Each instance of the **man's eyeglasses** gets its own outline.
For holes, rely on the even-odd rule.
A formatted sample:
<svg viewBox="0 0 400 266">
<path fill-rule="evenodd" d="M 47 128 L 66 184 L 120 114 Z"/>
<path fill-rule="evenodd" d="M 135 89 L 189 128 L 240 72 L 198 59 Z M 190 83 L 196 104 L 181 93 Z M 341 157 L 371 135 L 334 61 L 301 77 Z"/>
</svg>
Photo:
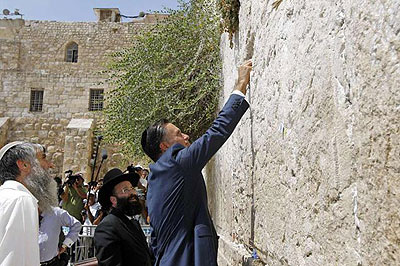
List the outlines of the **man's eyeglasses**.
<svg viewBox="0 0 400 266">
<path fill-rule="evenodd" d="M 133 187 L 126 187 L 122 189 L 121 188 L 120 192 L 125 194 L 129 192 L 133 191 L 136 189 Z"/>
</svg>

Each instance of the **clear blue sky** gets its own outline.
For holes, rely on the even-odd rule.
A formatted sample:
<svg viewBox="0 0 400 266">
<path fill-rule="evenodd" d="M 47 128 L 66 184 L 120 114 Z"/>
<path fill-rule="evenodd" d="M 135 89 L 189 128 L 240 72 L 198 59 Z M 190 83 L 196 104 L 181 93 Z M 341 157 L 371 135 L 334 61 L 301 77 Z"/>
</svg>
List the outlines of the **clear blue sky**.
<svg viewBox="0 0 400 266">
<path fill-rule="evenodd" d="M 178 0 L 0 0 L 0 18 L 4 18 L 2 10 L 7 8 L 12 14 L 17 7 L 20 13 L 25 15 L 22 17 L 27 20 L 44 20 L 67 21 L 97 21 L 93 11 L 93 8 L 110 7 L 120 9 L 121 14 L 129 16 L 136 16 L 142 11 L 146 12 L 151 11 L 159 11 L 166 7 L 176 9 L 178 5 Z M 129 19 L 123 19 L 126 22 L 131 20 Z"/>
</svg>

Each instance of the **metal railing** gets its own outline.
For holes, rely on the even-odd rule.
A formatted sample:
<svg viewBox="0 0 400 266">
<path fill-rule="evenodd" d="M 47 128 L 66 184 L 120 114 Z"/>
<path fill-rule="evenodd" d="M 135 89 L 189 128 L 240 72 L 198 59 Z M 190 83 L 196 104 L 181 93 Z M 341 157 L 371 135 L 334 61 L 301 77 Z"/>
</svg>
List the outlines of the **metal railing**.
<svg viewBox="0 0 400 266">
<path fill-rule="evenodd" d="M 78 239 L 75 243 L 70 250 L 70 265 L 72 266 L 77 265 L 81 265 L 86 262 L 93 261 L 96 253 L 94 246 L 94 233 L 97 225 L 83 225 L 82 228 L 81 234 L 79 234 Z M 141 224 L 142 229 L 146 238 L 147 242 L 150 243 L 150 239 L 151 229 L 149 225 L 145 225 Z"/>
</svg>

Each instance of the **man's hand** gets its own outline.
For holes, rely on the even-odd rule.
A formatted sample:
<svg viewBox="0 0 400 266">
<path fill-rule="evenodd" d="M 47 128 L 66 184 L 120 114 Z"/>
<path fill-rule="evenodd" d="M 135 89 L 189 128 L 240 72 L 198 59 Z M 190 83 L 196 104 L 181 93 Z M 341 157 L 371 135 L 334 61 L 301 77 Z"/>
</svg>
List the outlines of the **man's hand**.
<svg viewBox="0 0 400 266">
<path fill-rule="evenodd" d="M 82 185 L 79 185 L 78 182 L 76 182 L 72 184 L 72 186 L 75 190 L 77 192 L 78 196 L 82 198 L 82 199 L 86 199 L 87 197 L 86 192 L 83 191 L 83 189 Z"/>
<path fill-rule="evenodd" d="M 63 244 L 60 248 L 57 255 L 58 257 L 59 259 L 60 257 L 60 255 L 65 252 L 67 251 L 67 246 Z"/>
<path fill-rule="evenodd" d="M 72 187 L 76 190 L 78 190 L 78 186 L 77 182 L 74 182 L 72 185 Z"/>
<path fill-rule="evenodd" d="M 241 65 L 238 70 L 238 79 L 234 88 L 234 90 L 238 90 L 242 92 L 245 95 L 247 90 L 246 90 L 248 83 L 249 85 L 250 77 L 250 73 L 252 69 L 252 63 L 251 59 Z"/>
</svg>

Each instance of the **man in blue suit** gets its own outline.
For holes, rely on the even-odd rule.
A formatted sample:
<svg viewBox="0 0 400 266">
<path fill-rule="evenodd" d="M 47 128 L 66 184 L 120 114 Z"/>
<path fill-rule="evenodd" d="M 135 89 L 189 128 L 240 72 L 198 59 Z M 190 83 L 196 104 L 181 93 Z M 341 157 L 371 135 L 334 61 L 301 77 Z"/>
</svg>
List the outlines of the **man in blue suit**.
<svg viewBox="0 0 400 266">
<path fill-rule="evenodd" d="M 170 266 L 201 266 L 217 265 L 218 238 L 208 209 L 206 188 L 201 171 L 210 159 L 225 142 L 232 133 L 241 118 L 249 106 L 244 98 L 249 81 L 252 62 L 249 60 L 238 68 L 238 79 L 232 94 L 214 122 L 204 135 L 190 145 L 189 136 L 183 133 L 174 125 L 163 119 L 148 127 L 142 134 L 141 144 L 144 151 L 155 163 L 150 166 L 150 174 L 148 180 L 147 202 L 152 230 L 152 246 L 156 259 L 155 265 Z"/>
</svg>

